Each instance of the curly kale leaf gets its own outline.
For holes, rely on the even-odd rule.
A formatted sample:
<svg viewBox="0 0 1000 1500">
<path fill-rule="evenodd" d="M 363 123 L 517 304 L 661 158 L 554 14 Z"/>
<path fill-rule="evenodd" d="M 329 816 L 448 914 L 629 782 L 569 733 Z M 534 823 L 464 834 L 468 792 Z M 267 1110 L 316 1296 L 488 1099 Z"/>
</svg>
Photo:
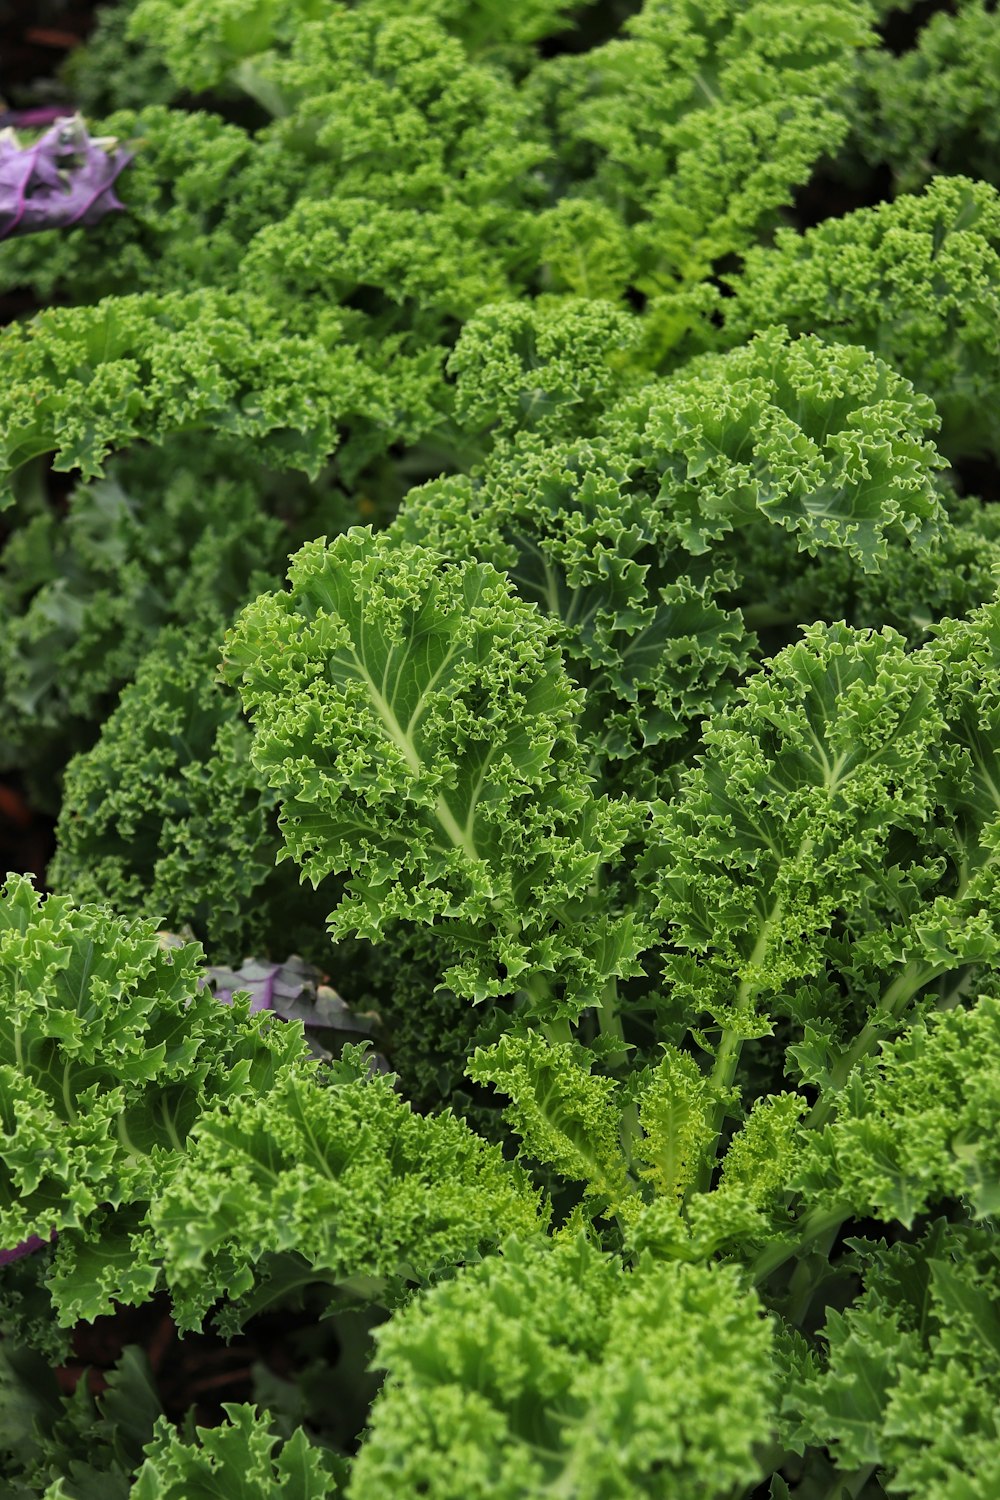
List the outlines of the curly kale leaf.
<svg viewBox="0 0 1000 1500">
<path fill-rule="evenodd" d="M 628 1162 L 622 1148 L 622 1106 L 619 1086 L 613 1079 L 592 1073 L 593 1058 L 577 1043 L 550 1044 L 537 1031 L 521 1035 L 507 1035 L 488 1048 L 476 1049 L 467 1072 L 478 1083 L 491 1083 L 512 1100 L 504 1115 L 524 1144 L 523 1155 L 552 1167 L 562 1178 L 586 1183 L 590 1195 L 618 1214 L 637 1187 L 627 1170 Z"/>
<path fill-rule="evenodd" d="M 758 1097 L 730 1140 L 716 1184 L 712 1185 L 720 1128 L 727 1114 L 739 1114 L 737 1090 L 704 1070 L 690 1053 L 665 1044 L 655 1060 L 616 1079 L 595 1071 L 597 1052 L 573 1043 L 549 1043 L 537 1033 L 513 1033 L 475 1051 L 467 1071 L 477 1082 L 490 1082 L 511 1100 L 503 1115 L 522 1142 L 521 1155 L 527 1163 L 555 1172 L 555 1181 L 583 1184 L 584 1196 L 574 1195 L 569 1224 L 591 1223 L 593 1234 L 607 1236 L 609 1220 L 632 1256 L 649 1250 L 659 1262 L 703 1262 L 719 1253 L 744 1260 L 751 1252 L 782 1255 L 791 1234 L 807 1232 L 790 1211 L 794 1186 L 803 1161 L 805 1098 L 794 1091 Z M 828 1222 L 838 1224 L 845 1214 L 826 1197 L 821 1200 Z"/>
<path fill-rule="evenodd" d="M 647 349 L 652 366 L 676 354 L 690 328 L 699 325 L 714 301 L 708 288 L 698 288 L 719 258 L 743 250 L 808 177 L 819 157 L 835 151 L 850 128 L 844 103 L 858 52 L 872 40 L 866 5 L 804 4 L 799 0 L 713 0 L 709 3 L 649 0 L 625 23 L 624 34 L 596 49 L 554 59 L 535 70 L 529 85 L 555 123 L 558 158 L 569 196 L 608 205 L 624 223 L 631 266 L 627 281 L 646 295 Z M 600 239 L 621 260 L 621 232 Z M 571 276 L 557 260 L 549 273 L 559 280 Z M 591 215 L 588 227 L 601 231 Z"/>
<path fill-rule="evenodd" d="M 165 628 L 106 722 L 96 744 L 69 764 L 57 830 L 57 851 L 49 873 L 51 887 L 82 901 L 107 901 L 121 912 L 165 922 L 174 930 L 189 928 L 218 960 L 238 960 L 246 951 L 305 946 L 317 955 L 322 946 L 322 922 L 328 898 L 302 889 L 293 870 L 274 867 L 281 846 L 276 797 L 250 763 L 250 734 L 236 695 L 225 692 L 215 679 L 226 619 L 210 611 L 201 623 L 186 630 Z"/>
<path fill-rule="evenodd" d="M 932 405 L 884 363 L 858 348 L 832 347 L 810 336 L 790 340 L 783 329 L 757 335 L 746 348 L 693 362 L 682 375 L 625 405 L 619 420 L 643 423 L 642 457 L 660 476 L 660 489 L 675 542 L 696 556 L 758 515 L 797 536 L 799 550 L 812 554 L 824 548 L 843 548 L 865 569 L 873 572 L 886 557 L 886 537 L 929 534 L 941 513 L 932 478 L 943 464 L 928 437 L 939 425 Z"/>
<path fill-rule="evenodd" d="M 895 632 L 869 635 L 840 626 L 812 627 L 741 689 L 741 702 L 706 725 L 701 763 L 684 773 L 680 793 L 656 816 L 645 867 L 665 930 L 665 977 L 679 1004 L 712 1014 L 716 1023 L 746 1036 L 768 1031 L 767 996 L 783 999 L 797 981 L 822 975 L 834 924 L 866 919 L 871 902 L 877 905 L 893 836 L 920 830 L 934 807 L 937 788 L 933 753 L 944 731 L 936 697 L 939 669 L 923 655 L 909 655 Z"/>
<path fill-rule="evenodd" d="M 549 149 L 545 131 L 505 70 L 484 59 L 473 59 L 427 6 L 418 16 L 405 4 L 368 3 L 350 8 L 309 5 L 304 15 L 297 4 L 256 8 L 257 36 L 253 24 L 237 26 L 216 6 L 159 6 L 156 0 L 143 0 L 135 24 L 148 18 L 170 58 L 184 68 L 188 85 L 217 66 L 212 44 L 247 49 L 233 77 L 275 117 L 255 138 L 261 154 L 294 178 L 300 200 L 368 200 L 371 206 L 422 209 L 432 224 L 441 210 L 465 218 L 466 240 L 451 246 L 440 268 L 442 287 L 448 268 L 460 271 L 467 250 L 475 257 L 484 243 L 492 242 L 502 262 L 515 265 L 526 260 L 518 235 L 526 226 L 525 209 L 543 195 L 536 173 Z M 268 18 L 284 33 L 280 45 L 267 48 Z M 191 28 L 201 31 L 207 45 L 196 45 Z M 184 37 L 175 49 L 171 31 Z"/>
<path fill-rule="evenodd" d="M 912 1223 L 916 1215 L 950 1198 L 963 1199 L 978 1218 L 993 1217 L 1000 1208 L 1000 1152 L 997 1148 L 1000 1107 L 1000 1009 L 996 995 L 985 995 L 968 1009 L 948 1010 L 912 1027 L 898 1041 L 885 1044 L 876 1069 L 854 1074 L 838 1101 L 837 1119 L 813 1138 L 802 1164 L 799 1184 L 814 1202 L 837 1202 L 858 1216 Z"/>
<path fill-rule="evenodd" d="M 11 1247 L 33 1234 L 46 1239 L 58 1231 L 47 1281 L 63 1325 L 107 1311 L 111 1299 L 145 1301 L 160 1282 L 156 1254 L 140 1220 L 172 1158 L 183 1152 L 190 1129 L 212 1099 L 262 1092 L 281 1071 L 309 1066 L 300 1030 L 272 1022 L 248 1023 L 242 1005 L 238 1018 L 200 987 L 200 948 L 163 948 L 150 924 L 128 922 L 97 905 L 74 908 L 61 896 L 41 901 L 26 879 L 11 877 L 0 899 L 0 984 L 6 997 L 0 1011 L 0 1244 Z"/>
<path fill-rule="evenodd" d="M 771 331 L 732 353 L 706 357 L 669 380 L 650 385 L 614 404 L 593 435 L 573 442 L 530 435 L 497 446 L 474 479 L 459 475 L 435 481 L 407 495 L 392 534 L 458 559 L 472 555 L 505 570 L 521 594 L 552 618 L 571 673 L 586 693 L 582 721 L 594 767 L 612 790 L 655 789 L 658 774 L 690 752 L 699 722 L 729 698 L 756 645 L 747 624 L 782 619 L 782 602 L 774 578 L 809 599 L 814 579 L 839 556 L 850 580 L 871 573 L 874 588 L 889 558 L 920 557 L 940 539 L 945 516 L 934 482 L 942 462 L 928 437 L 938 423 L 930 402 L 868 352 Z M 475 319 L 460 339 L 455 358 L 478 330 Z M 842 593 L 828 602 L 840 613 Z"/>
<path fill-rule="evenodd" d="M 476 1049 L 468 1068 L 469 1076 L 481 1083 L 491 1083 L 511 1100 L 503 1115 L 523 1142 L 522 1155 L 554 1169 L 562 1178 L 586 1184 L 586 1207 L 591 1216 L 610 1213 L 631 1231 L 649 1202 L 660 1197 L 675 1211 L 693 1188 L 716 1143 L 712 1130 L 718 1092 L 691 1055 L 665 1045 L 655 1063 L 633 1070 L 625 1080 L 594 1073 L 596 1056 L 578 1043 L 549 1043 L 539 1033 L 505 1034 L 497 1043 Z M 780 1182 L 785 1184 L 788 1168 L 787 1153 L 781 1153 Z M 741 1155 L 748 1160 L 755 1154 L 745 1137 Z M 740 1174 L 735 1154 L 730 1175 Z"/>
<path fill-rule="evenodd" d="M 632 972 L 640 928 L 633 918 L 607 910 L 591 889 L 602 863 L 618 853 L 635 818 L 630 808 L 594 797 L 573 722 L 579 702 L 545 622 L 491 566 L 478 564 L 444 565 L 438 554 L 356 528 L 331 543 L 309 543 L 292 562 L 289 592 L 262 597 L 246 610 L 226 643 L 224 674 L 239 687 L 254 724 L 253 760 L 282 802 L 282 830 L 289 851 L 314 884 L 332 873 L 346 874 L 345 896 L 329 918 L 334 937 L 357 933 L 376 942 L 394 920 L 435 924 L 453 957 L 442 981 L 470 1000 L 522 992 L 547 1016 L 577 1016 L 612 975 Z"/>
<path fill-rule="evenodd" d="M 339 461 L 353 475 L 399 441 L 417 444 L 446 422 L 452 396 L 442 368 L 463 319 L 482 304 L 524 290 L 532 269 L 527 227 L 532 207 L 545 192 L 536 174 L 548 148 L 527 104 L 503 70 L 473 61 L 431 16 L 386 15 L 366 6 L 314 16 L 295 28 L 288 53 L 271 57 L 266 89 L 282 99 L 276 120 L 256 136 L 212 118 L 155 107 L 119 124 L 139 133 L 134 216 L 103 248 L 122 271 L 110 288 L 90 253 L 58 245 L 46 272 L 8 260 L 9 281 L 51 276 L 74 299 L 101 298 L 95 305 L 53 308 L 5 333 L 5 359 L 11 368 L 0 469 L 14 470 L 30 456 L 54 451 L 57 465 L 96 475 L 106 454 L 139 438 L 158 443 L 175 430 L 223 431 L 236 447 L 266 463 L 316 473 L 344 440 Z M 34 401 L 40 381 L 50 388 L 42 401 Z"/>
<path fill-rule="evenodd" d="M 940 627 L 939 638 L 913 654 L 893 632 L 873 634 L 817 625 L 745 684 L 738 704 L 707 724 L 699 763 L 683 774 L 678 795 L 657 811 L 641 874 L 656 895 L 664 934 L 665 1011 L 698 1033 L 695 1016 L 706 1011 L 719 1034 L 712 1077 L 724 1088 L 733 1082 L 745 1040 L 768 1035 L 781 1018 L 789 1069 L 823 1092 L 812 1123 L 826 1119 L 853 1068 L 873 1051 L 878 1039 L 912 1018 L 913 1004 L 954 1003 L 996 959 L 1000 898 L 995 871 L 998 842 L 997 757 L 998 605 Z"/>
<path fill-rule="evenodd" d="M 1000 19 L 991 0 L 963 0 L 952 10 L 932 14 L 917 36 L 915 45 L 898 56 L 886 49 L 866 58 L 863 70 L 863 109 L 854 132 L 863 155 L 872 163 L 889 163 L 899 188 L 910 192 L 936 173 L 959 172 L 1000 185 L 997 163 L 1000 134 L 997 121 L 1000 104 Z"/>
<path fill-rule="evenodd" d="M 785 1408 L 797 1428 L 798 1440 L 826 1446 L 842 1473 L 878 1466 L 885 1491 L 891 1495 L 933 1495 L 988 1500 L 1000 1479 L 995 1416 L 1000 1390 L 1000 1327 L 996 1311 L 1000 1279 L 995 1235 L 938 1220 L 915 1244 L 853 1241 L 864 1280 L 862 1295 L 843 1312 L 830 1311 L 824 1331 L 825 1358 L 809 1357 L 800 1378 L 784 1397 Z"/>
<path fill-rule="evenodd" d="M 958 176 L 935 178 L 921 196 L 905 196 L 825 222 L 799 235 L 788 229 L 778 230 L 773 248 L 755 247 L 747 253 L 743 273 L 732 280 L 735 296 L 724 303 L 726 338 L 736 343 L 771 323 L 870 348 L 933 399 L 942 419 L 941 448 L 949 458 L 999 449 L 1000 437 L 996 416 L 998 391 L 996 372 L 1000 342 L 1000 197 L 991 185 Z"/>
<path fill-rule="evenodd" d="M 326 318 L 308 339 L 275 332 L 273 310 L 266 302 L 208 289 L 107 298 L 92 307 L 51 308 L 3 330 L 0 347 L 10 373 L 0 404 L 4 435 L 0 463 L 8 501 L 10 474 L 34 457 L 51 453 L 57 471 L 79 470 L 86 479 L 99 476 L 110 452 L 141 440 L 158 443 L 178 433 L 195 430 L 223 437 L 259 461 L 316 475 L 338 443 L 338 424 L 353 412 L 373 418 L 380 409 L 379 382 L 352 346 L 341 343 L 339 323 Z"/>
<path fill-rule="evenodd" d="M 310 1442 L 301 1426 L 284 1442 L 274 1434 L 269 1417 L 247 1404 L 223 1403 L 226 1421 L 218 1426 L 195 1429 L 196 1443 L 182 1437 L 166 1419 L 161 1417 L 145 1450 L 146 1457 L 129 1492 L 131 1500 L 294 1500 L 331 1500 L 342 1492 L 341 1482 L 347 1469 L 343 1459 Z"/>
<path fill-rule="evenodd" d="M 568 298 L 552 306 L 511 302 L 481 308 L 465 324 L 447 364 L 448 372 L 457 377 L 455 420 L 468 432 L 489 428 L 493 436 L 519 431 L 534 431 L 558 441 L 578 432 L 584 435 L 625 387 L 638 378 L 628 367 L 628 355 L 638 341 L 638 320 L 607 303 L 591 298 Z"/>
<path fill-rule="evenodd" d="M 273 0 L 266 6 L 241 3 L 200 3 L 196 0 L 138 0 L 129 31 L 162 50 L 177 84 L 197 91 L 227 83 L 248 89 L 268 105 L 269 95 L 261 95 L 258 76 L 296 52 L 296 42 L 303 30 L 322 24 L 326 7 L 311 0 Z M 531 44 L 562 28 L 568 13 L 582 8 L 571 0 L 525 0 L 513 9 L 495 0 L 425 0 L 419 16 L 460 41 L 471 56 L 522 65 L 531 58 Z M 413 9 L 407 0 L 366 0 L 361 21 L 386 26 L 396 19 L 412 18 Z M 343 32 L 351 22 L 335 17 Z"/>
<path fill-rule="evenodd" d="M 288 1287 L 313 1281 L 389 1302 L 407 1281 L 427 1281 L 446 1268 L 478 1258 L 507 1234 L 539 1234 L 546 1225 L 538 1194 L 526 1176 L 449 1114 L 425 1119 L 397 1097 L 388 1078 L 362 1070 L 361 1076 L 326 1083 L 287 1074 L 268 1094 L 204 1112 L 194 1130 L 191 1146 L 163 1184 L 149 1213 L 177 1318 L 184 1327 L 197 1326 L 219 1297 L 228 1299 L 227 1323 L 275 1300 Z"/>
<path fill-rule="evenodd" d="M 199 948 L 162 942 L 148 924 L 129 924 L 98 906 L 72 907 L 58 896 L 41 903 L 25 880 L 11 879 L 0 905 L 0 981 L 10 991 L 0 1021 L 0 1245 L 58 1234 L 43 1273 L 58 1323 L 66 1327 L 109 1311 L 113 1303 L 139 1304 L 166 1285 L 178 1324 L 191 1328 L 225 1295 L 261 1306 L 310 1281 L 369 1298 L 476 1257 L 509 1232 L 529 1235 L 545 1228 L 538 1194 L 524 1175 L 451 1115 L 424 1119 L 396 1096 L 389 1078 L 372 1074 L 365 1049 L 347 1047 L 342 1060 L 317 1073 L 298 1025 L 251 1013 L 246 995 L 223 1007 L 205 986 Z"/>
<path fill-rule="evenodd" d="M 165 625 L 224 617 L 279 575 L 293 533 L 288 520 L 303 503 L 295 493 L 271 494 L 268 476 L 253 472 L 247 461 L 226 460 L 226 475 L 219 477 L 220 450 L 213 445 L 198 455 L 187 441 L 174 440 L 163 454 L 140 450 L 115 464 L 113 477 L 74 488 L 64 515 L 47 506 L 15 528 L 0 557 L 0 689 L 5 709 L 0 740 L 0 764 L 9 767 L 31 766 L 32 791 L 43 804 L 52 804 L 56 778 L 71 753 L 90 744 L 99 725 Z M 164 481 L 164 461 L 175 465 Z"/>
<path fill-rule="evenodd" d="M 806 619 L 843 620 L 857 627 L 878 629 L 887 624 L 901 633 L 915 646 L 925 643 L 938 621 L 964 617 L 994 598 L 1000 578 L 1000 509 L 973 497 L 958 498 L 942 483 L 943 514 L 933 533 L 912 539 L 890 534 L 886 555 L 874 571 L 864 571 L 847 551 L 826 549 L 807 565 L 802 558 L 776 557 L 770 536 L 756 539 L 743 558 L 739 596 L 746 620 L 758 627 L 762 643 L 779 641 L 778 633 Z"/>
<path fill-rule="evenodd" d="M 132 1493 L 130 1480 L 143 1461 L 143 1446 L 151 1439 L 161 1406 L 145 1354 L 137 1346 L 126 1346 L 114 1368 L 108 1372 L 106 1388 L 95 1401 L 83 1379 L 71 1397 L 61 1395 L 55 1375 L 40 1354 L 5 1343 L 0 1348 L 0 1477 L 9 1500 L 32 1500 L 41 1494 L 87 1500 L 124 1500 Z"/>
<path fill-rule="evenodd" d="M 759 1478 L 754 1446 L 768 1437 L 774 1401 L 770 1327 L 732 1270 L 691 1265 L 664 1267 L 645 1257 L 630 1272 L 580 1239 L 545 1249 L 508 1244 L 504 1253 L 417 1298 L 378 1332 L 378 1360 L 389 1372 L 350 1479 L 347 1495 L 377 1500 L 407 1491 L 445 1500 L 534 1500 L 560 1493 L 588 1500 L 629 1493 L 680 1500 L 725 1496 Z"/>
</svg>

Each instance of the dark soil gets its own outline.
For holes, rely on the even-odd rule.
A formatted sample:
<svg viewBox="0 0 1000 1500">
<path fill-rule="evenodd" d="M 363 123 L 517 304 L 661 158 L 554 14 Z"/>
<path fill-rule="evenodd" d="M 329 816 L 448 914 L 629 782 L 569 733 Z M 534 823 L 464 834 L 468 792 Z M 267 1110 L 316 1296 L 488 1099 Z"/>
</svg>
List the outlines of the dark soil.
<svg viewBox="0 0 1000 1500">
<path fill-rule="evenodd" d="M 90 0 L 6 0 L 0 0 L 0 96 L 6 109 L 21 109 L 62 102 L 66 97 L 56 73 L 68 52 L 86 38 L 93 26 L 97 4 Z"/>
</svg>

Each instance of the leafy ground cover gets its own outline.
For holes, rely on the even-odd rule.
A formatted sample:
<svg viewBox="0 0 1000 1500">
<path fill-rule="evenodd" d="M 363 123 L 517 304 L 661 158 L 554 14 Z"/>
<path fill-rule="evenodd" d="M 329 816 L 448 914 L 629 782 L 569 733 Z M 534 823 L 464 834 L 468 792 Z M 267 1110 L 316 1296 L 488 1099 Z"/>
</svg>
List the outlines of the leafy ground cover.
<svg viewBox="0 0 1000 1500">
<path fill-rule="evenodd" d="M 1000 1489 L 1000 512 L 999 10 L 988 0 L 893 5 L 867 0 L 534 0 L 514 7 L 489 0 L 123 0 L 96 10 L 51 2 L 10 53 L 31 74 L 31 47 L 69 52 L 57 74 L 7 79 L 10 130 L 0 140 L 0 819 L 10 873 L 0 893 L 0 1493 L 14 1500 L 409 1500 L 788 1500 L 993 1500 Z"/>
</svg>

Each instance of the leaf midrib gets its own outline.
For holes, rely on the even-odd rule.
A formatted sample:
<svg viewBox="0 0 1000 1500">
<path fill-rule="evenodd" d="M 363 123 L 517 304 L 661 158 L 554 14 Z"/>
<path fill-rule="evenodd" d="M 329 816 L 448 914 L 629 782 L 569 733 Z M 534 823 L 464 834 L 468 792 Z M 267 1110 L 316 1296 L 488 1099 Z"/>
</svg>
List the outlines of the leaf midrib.
<svg viewBox="0 0 1000 1500">
<path fill-rule="evenodd" d="M 413 739 L 400 722 L 390 703 L 379 689 L 355 650 L 352 654 L 358 672 L 366 685 L 373 704 L 391 740 L 401 752 L 415 779 L 423 775 L 425 768 Z M 474 824 L 474 806 L 470 807 L 469 820 L 464 830 L 455 817 L 442 794 L 435 799 L 434 813 L 440 826 L 454 847 L 463 851 L 469 859 L 477 862 L 481 860 L 472 832 Z M 450 653 L 433 676 L 422 694 L 410 723 L 415 723 L 425 702 L 428 689 L 446 667 L 450 658 Z"/>
</svg>

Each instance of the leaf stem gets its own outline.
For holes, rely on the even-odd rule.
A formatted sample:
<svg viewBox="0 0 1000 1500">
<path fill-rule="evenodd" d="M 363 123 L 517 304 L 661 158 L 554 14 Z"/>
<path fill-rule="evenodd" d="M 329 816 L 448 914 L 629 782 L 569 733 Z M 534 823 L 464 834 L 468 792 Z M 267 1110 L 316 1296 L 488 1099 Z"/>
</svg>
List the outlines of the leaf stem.
<svg viewBox="0 0 1000 1500">
<path fill-rule="evenodd" d="M 751 1280 L 755 1286 L 759 1285 L 774 1271 L 790 1259 L 800 1254 L 803 1248 L 823 1235 L 831 1233 L 830 1244 L 841 1225 L 850 1215 L 850 1209 L 842 1204 L 829 1207 L 817 1207 L 807 1213 L 800 1221 L 800 1235 L 793 1241 L 784 1240 L 768 1246 L 760 1252 L 751 1265 Z"/>
<path fill-rule="evenodd" d="M 831 1072 L 831 1082 L 806 1119 L 807 1128 L 820 1129 L 827 1123 L 836 1105 L 837 1097 L 844 1087 L 853 1069 L 874 1047 L 880 1039 L 886 1020 L 896 1019 L 913 996 L 947 969 L 949 964 L 921 965 L 915 960 L 911 960 L 884 993 L 877 1018 L 868 1021 L 849 1048 L 841 1055 Z"/>
<path fill-rule="evenodd" d="M 601 1001 L 596 1008 L 596 1016 L 599 1030 L 602 1035 L 624 1042 L 624 1035 L 622 1023 L 618 1008 L 617 978 L 612 975 L 605 983 Z"/>
<path fill-rule="evenodd" d="M 712 1099 L 709 1122 L 712 1144 L 710 1152 L 701 1164 L 695 1186 L 697 1192 L 705 1192 L 710 1188 L 728 1105 L 727 1096 L 732 1088 L 745 1038 L 737 1028 L 723 1028 L 709 1082 L 709 1091 Z M 775 925 L 780 921 L 783 910 L 783 896 L 779 896 L 762 925 L 747 965 L 748 971 L 753 972 L 764 960 Z M 757 983 L 745 977 L 740 983 L 733 1008 L 740 1015 L 748 1014 L 758 987 Z"/>
</svg>

